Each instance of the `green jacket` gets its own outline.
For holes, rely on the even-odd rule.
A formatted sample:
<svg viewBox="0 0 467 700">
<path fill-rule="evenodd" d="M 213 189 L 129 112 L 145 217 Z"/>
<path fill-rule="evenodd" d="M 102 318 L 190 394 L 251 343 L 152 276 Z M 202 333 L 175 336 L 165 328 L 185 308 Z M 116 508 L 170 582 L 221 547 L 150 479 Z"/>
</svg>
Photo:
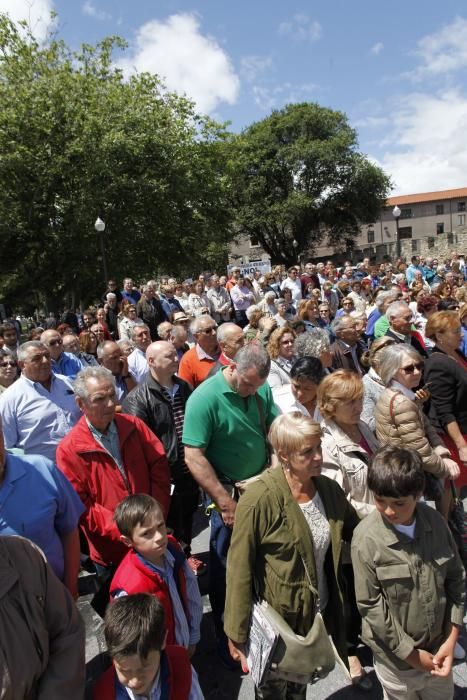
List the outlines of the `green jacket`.
<svg viewBox="0 0 467 700">
<path fill-rule="evenodd" d="M 306 635 L 314 621 L 315 597 L 307 583 L 302 558 L 305 562 L 314 586 L 318 590 L 312 539 L 308 524 L 292 494 L 281 467 L 266 470 L 257 482 L 253 483 L 241 498 L 237 507 L 227 566 L 227 588 L 224 627 L 227 636 L 237 642 L 246 642 L 248 635 L 251 608 L 254 598 L 254 581 L 258 598 L 265 600 L 280 614 L 297 634 Z M 331 542 L 325 564 L 330 597 L 323 617 L 342 658 L 346 659 L 345 622 L 348 611 L 344 594 L 346 584 L 341 565 L 343 539 L 349 543 L 354 529 L 359 522 L 357 513 L 347 500 L 343 491 L 336 483 L 322 475 L 314 479 L 330 525 Z"/>
<path fill-rule="evenodd" d="M 433 509 L 420 502 L 416 508 L 416 525 L 413 539 L 399 532 L 383 519 L 378 510 L 371 513 L 357 529 L 352 542 L 352 560 L 354 569 L 357 603 L 362 619 L 362 638 L 380 662 L 393 669 L 406 670 L 412 668 L 404 661 L 415 648 L 435 652 L 445 639 L 452 623 L 462 625 L 465 590 L 465 580 L 463 567 L 450 532 L 441 516 Z"/>
</svg>

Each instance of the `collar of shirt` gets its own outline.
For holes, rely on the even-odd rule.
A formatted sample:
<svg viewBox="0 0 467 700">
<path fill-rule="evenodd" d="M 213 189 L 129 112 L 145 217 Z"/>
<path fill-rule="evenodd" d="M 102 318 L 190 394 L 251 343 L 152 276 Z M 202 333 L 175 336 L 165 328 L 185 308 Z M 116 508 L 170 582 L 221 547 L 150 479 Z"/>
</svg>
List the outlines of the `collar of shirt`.
<svg viewBox="0 0 467 700">
<path fill-rule="evenodd" d="M 162 390 L 168 395 L 171 400 L 172 401 L 173 401 L 176 394 L 179 390 L 180 386 L 176 383 L 174 383 L 171 388 L 164 385 L 161 385 Z"/>
<path fill-rule="evenodd" d="M 401 334 L 397 332 L 393 329 L 391 327 L 391 332 L 398 338 L 404 341 L 405 343 L 410 344 L 410 336 L 408 336 Z"/>
<path fill-rule="evenodd" d="M 108 438 L 106 439 L 111 439 L 117 437 L 118 439 L 118 432 L 114 421 L 111 422 L 108 427 L 106 433 L 101 432 L 91 424 L 86 416 L 86 422 L 92 435 L 98 442 L 102 444 L 103 439 Z"/>
<path fill-rule="evenodd" d="M 37 389 L 39 387 L 45 388 L 42 383 L 33 381 L 28 378 L 23 374 L 22 373 L 21 378 L 21 379 L 27 383 L 30 386 Z M 55 376 L 53 372 L 51 372 L 50 379 L 50 394 L 52 391 L 52 389 L 56 381 Z"/>
<path fill-rule="evenodd" d="M 125 689 L 128 695 L 131 700 L 159 700 L 161 696 L 160 669 L 159 669 L 149 692 L 147 695 L 139 695 L 133 692 L 130 688 L 126 687 Z"/>
<path fill-rule="evenodd" d="M 198 357 L 199 360 L 207 359 L 212 360 L 217 360 L 220 354 L 220 350 L 212 356 L 208 354 L 203 350 L 199 344 L 196 344 L 196 350 Z"/>
<path fill-rule="evenodd" d="M 393 379 L 390 384 L 391 388 L 398 391 L 408 398 L 413 401 L 417 398 L 414 392 L 407 388 L 397 381 Z"/>
</svg>

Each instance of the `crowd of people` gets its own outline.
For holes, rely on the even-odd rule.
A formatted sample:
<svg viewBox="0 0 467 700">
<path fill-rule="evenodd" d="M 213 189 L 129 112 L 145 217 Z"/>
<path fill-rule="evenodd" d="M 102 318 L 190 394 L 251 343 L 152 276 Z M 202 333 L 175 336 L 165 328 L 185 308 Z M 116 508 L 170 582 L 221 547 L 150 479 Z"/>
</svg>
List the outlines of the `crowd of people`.
<svg viewBox="0 0 467 700">
<path fill-rule="evenodd" d="M 0 325 L 0 565 L 5 573 L 2 601 L 0 686 L 5 698 L 83 698 L 85 680 L 82 624 L 75 608 L 80 569 L 85 566 L 95 575 L 112 665 L 96 684 L 94 698 L 169 698 L 198 700 L 204 696 L 191 661 L 199 642 L 203 609 L 197 578 L 206 574 L 219 659 L 230 670 L 248 669 L 249 626 L 255 601 L 266 601 L 297 635 L 307 636 L 319 609 L 352 684 L 368 692 L 373 686 L 358 657 L 361 641 L 373 651 L 375 671 L 386 700 L 453 697 L 452 660 L 466 657 L 457 637 L 463 624 L 465 585 L 462 544 L 450 532 L 454 492 L 467 487 L 467 264 L 457 252 L 444 261 L 418 257 L 373 265 L 368 258 L 357 264 L 308 263 L 245 276 L 233 265 L 228 275 L 203 274 L 193 281 L 162 277 L 139 286 L 126 277 L 121 288 L 111 279 L 102 297 L 86 309 L 39 316 L 27 330 L 13 314 Z M 257 699 L 305 699 L 308 679 L 269 671 L 255 691 Z M 208 564 L 192 553 L 193 522 L 201 503 L 211 523 Z"/>
</svg>

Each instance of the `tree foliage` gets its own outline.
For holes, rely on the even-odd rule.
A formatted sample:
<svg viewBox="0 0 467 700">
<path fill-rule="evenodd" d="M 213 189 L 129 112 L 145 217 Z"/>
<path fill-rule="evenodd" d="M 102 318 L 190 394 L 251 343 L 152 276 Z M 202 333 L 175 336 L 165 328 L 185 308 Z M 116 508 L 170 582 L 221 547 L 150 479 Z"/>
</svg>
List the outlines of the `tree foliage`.
<svg viewBox="0 0 467 700">
<path fill-rule="evenodd" d="M 102 293 L 103 277 L 99 245 L 93 224 L 98 215 L 106 221 L 105 242 L 110 274 L 119 278 L 128 274 L 143 279 L 163 270 L 180 274 L 203 268 L 225 255 L 230 219 L 224 151 L 226 128 L 196 113 L 190 100 L 167 91 L 157 76 L 143 73 L 125 80 L 121 72 L 113 67 L 112 56 L 125 45 L 118 37 L 107 38 L 94 47 L 86 44 L 75 54 L 54 37 L 40 46 L 30 33 L 21 33 L 6 16 L 0 16 L 0 255 L 1 262 L 0 297 L 8 297 L 12 303 L 61 305 L 63 300 L 86 301 Z"/>
<path fill-rule="evenodd" d="M 229 165 L 233 182 L 232 189 L 235 202 L 237 230 L 258 240 L 275 262 L 289 264 L 295 261 L 298 254 L 313 251 L 326 237 L 330 245 L 340 245 L 357 235 L 360 224 L 374 222 L 389 192 L 390 181 L 383 171 L 358 152 L 356 133 L 349 125 L 345 114 L 311 103 L 290 105 L 245 129 L 231 144 Z"/>
</svg>

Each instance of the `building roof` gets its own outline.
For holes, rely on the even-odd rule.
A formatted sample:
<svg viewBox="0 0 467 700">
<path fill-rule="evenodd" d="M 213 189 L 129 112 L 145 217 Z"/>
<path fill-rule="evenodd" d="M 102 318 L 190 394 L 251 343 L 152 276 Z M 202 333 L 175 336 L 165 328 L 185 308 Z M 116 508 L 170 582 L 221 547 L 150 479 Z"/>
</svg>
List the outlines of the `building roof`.
<svg viewBox="0 0 467 700">
<path fill-rule="evenodd" d="M 387 206 L 406 205 L 424 202 L 439 201 L 465 197 L 467 198 L 467 187 L 461 188 L 440 191 L 405 195 L 391 197 L 387 199 Z"/>
</svg>

